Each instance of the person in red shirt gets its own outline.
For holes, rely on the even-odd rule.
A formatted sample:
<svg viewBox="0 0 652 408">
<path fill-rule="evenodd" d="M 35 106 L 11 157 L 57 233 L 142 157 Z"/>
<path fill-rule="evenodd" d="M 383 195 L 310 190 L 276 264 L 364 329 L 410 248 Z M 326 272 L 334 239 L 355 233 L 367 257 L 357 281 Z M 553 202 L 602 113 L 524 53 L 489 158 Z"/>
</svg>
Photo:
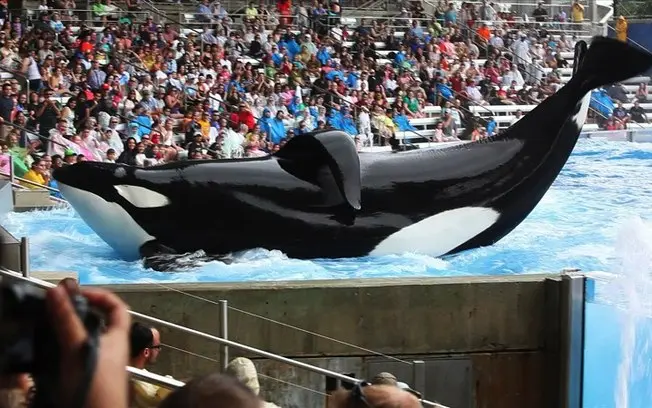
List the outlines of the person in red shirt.
<svg viewBox="0 0 652 408">
<path fill-rule="evenodd" d="M 242 102 L 239 106 L 238 118 L 238 122 L 247 126 L 248 129 L 254 129 L 256 122 L 256 120 L 250 109 L 248 105 Z"/>
<path fill-rule="evenodd" d="M 80 51 L 84 54 L 86 54 L 92 52 L 94 48 L 94 46 L 91 42 L 91 37 L 90 35 L 86 35 L 82 40 L 79 46 Z"/>
<path fill-rule="evenodd" d="M 455 93 L 459 93 L 463 91 L 463 82 L 464 80 L 461 75 L 459 71 L 458 70 L 450 79 L 451 87 Z"/>
</svg>

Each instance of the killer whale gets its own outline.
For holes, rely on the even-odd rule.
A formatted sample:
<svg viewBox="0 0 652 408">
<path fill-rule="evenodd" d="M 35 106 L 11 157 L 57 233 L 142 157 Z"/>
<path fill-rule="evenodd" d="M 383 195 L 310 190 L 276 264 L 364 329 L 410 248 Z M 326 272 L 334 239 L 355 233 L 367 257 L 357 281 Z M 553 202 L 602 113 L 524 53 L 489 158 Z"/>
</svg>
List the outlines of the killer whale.
<svg viewBox="0 0 652 408">
<path fill-rule="evenodd" d="M 592 89 L 632 77 L 652 67 L 652 54 L 614 40 L 596 36 L 589 48 L 581 41 L 576 48 L 574 75 L 567 84 L 503 133 L 483 141 L 436 150 L 423 149 L 409 152 L 358 154 L 350 137 L 340 131 L 329 131 L 294 137 L 274 156 L 245 160 L 183 161 L 150 168 L 137 168 L 118 164 L 85 162 L 55 170 L 54 174 L 63 195 L 91 228 L 125 259 L 152 258 L 161 253 L 178 254 L 202 250 L 209 254 L 222 255 L 258 247 L 280 250 L 293 258 L 334 258 L 389 254 L 409 251 L 441 256 L 495 243 L 521 223 L 538 203 L 564 166 L 578 138 L 588 110 L 588 94 Z M 166 264 L 154 263 L 155 269 L 166 270 Z M 627 65 L 613 64 L 614 59 L 628 61 Z"/>
</svg>

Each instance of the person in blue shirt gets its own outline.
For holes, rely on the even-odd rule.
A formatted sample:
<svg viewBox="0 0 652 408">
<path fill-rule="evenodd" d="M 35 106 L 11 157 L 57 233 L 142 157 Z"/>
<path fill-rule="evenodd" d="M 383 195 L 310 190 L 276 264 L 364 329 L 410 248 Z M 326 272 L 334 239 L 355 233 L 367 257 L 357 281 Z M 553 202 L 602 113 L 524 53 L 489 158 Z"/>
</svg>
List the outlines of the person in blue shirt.
<svg viewBox="0 0 652 408">
<path fill-rule="evenodd" d="M 497 123 L 493 117 L 489 117 L 486 127 L 488 137 L 494 136 L 496 133 L 497 127 Z"/>
<path fill-rule="evenodd" d="M 410 34 L 420 39 L 423 39 L 424 35 L 424 31 L 422 27 L 419 25 L 419 21 L 415 20 L 412 23 L 412 27 L 410 30 Z"/>
<path fill-rule="evenodd" d="M 444 20 L 445 24 L 451 23 L 452 25 L 456 25 L 457 15 L 455 8 L 453 3 L 449 3 L 449 7 L 448 8 L 444 14 Z"/>
<path fill-rule="evenodd" d="M 270 109 L 266 108 L 264 108 L 262 117 L 258 119 L 258 125 L 261 131 L 268 135 L 268 138 L 270 134 L 271 136 L 271 126 L 273 118 L 271 117 L 271 113 Z"/>
<path fill-rule="evenodd" d="M 138 135 L 140 139 L 144 135 L 150 135 L 153 123 L 151 117 L 147 113 L 143 106 L 139 106 L 137 109 L 137 117 L 133 120 L 132 124 L 138 124 Z"/>
<path fill-rule="evenodd" d="M 278 111 L 275 117 L 269 122 L 270 128 L 268 135 L 269 141 L 275 145 L 279 144 L 286 139 L 286 133 L 285 126 L 283 121 L 284 117 L 284 113 L 282 111 Z"/>
</svg>

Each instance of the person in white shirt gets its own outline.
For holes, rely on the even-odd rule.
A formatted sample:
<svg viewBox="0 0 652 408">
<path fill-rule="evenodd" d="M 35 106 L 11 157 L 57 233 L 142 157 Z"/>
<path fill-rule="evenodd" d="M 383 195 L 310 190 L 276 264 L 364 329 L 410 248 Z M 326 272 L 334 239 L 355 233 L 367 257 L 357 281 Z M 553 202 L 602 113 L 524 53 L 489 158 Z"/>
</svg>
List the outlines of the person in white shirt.
<svg viewBox="0 0 652 408">
<path fill-rule="evenodd" d="M 519 39 L 512 44 L 511 48 L 515 55 L 515 59 L 514 59 L 517 64 L 525 64 L 531 60 L 530 53 L 530 49 L 529 44 L 527 40 L 527 36 L 522 32 Z"/>
<path fill-rule="evenodd" d="M 371 128 L 371 121 L 368 108 L 365 106 L 363 106 L 358 116 L 358 122 L 359 140 L 362 146 L 367 144 L 371 147 L 373 147 L 373 134 Z"/>
<path fill-rule="evenodd" d="M 516 111 L 515 114 L 514 118 L 510 121 L 510 126 L 514 124 L 520 120 L 523 116 L 522 112 L 520 109 Z"/>
<path fill-rule="evenodd" d="M 116 161 L 116 151 L 112 148 L 111 148 L 106 151 L 106 157 L 104 160 L 104 162 L 109 163 L 115 163 Z"/>
<path fill-rule="evenodd" d="M 511 70 L 503 75 L 502 82 L 503 86 L 511 86 L 513 80 L 516 82 L 516 86 L 521 87 L 524 85 L 524 81 L 523 77 L 521 73 L 518 69 L 516 64 L 512 62 Z"/>
</svg>

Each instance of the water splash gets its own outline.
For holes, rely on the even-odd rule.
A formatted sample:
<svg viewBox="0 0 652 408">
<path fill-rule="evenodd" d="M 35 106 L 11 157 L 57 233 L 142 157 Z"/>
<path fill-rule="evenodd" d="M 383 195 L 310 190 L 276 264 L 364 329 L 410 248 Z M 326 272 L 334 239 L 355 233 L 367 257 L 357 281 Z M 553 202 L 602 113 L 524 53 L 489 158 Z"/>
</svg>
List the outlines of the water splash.
<svg viewBox="0 0 652 408">
<path fill-rule="evenodd" d="M 621 311 L 622 320 L 620 324 L 620 344 L 621 356 L 617 374 L 614 395 L 615 408 L 630 408 L 632 402 L 630 398 L 632 385 L 637 379 L 644 378 L 649 366 L 647 347 L 648 338 L 637 339 L 638 329 L 652 314 L 652 303 L 650 299 L 652 292 L 652 223 L 644 221 L 640 218 L 635 218 L 625 223 L 620 230 L 617 238 L 615 247 L 618 260 L 617 273 L 614 278 L 601 291 L 601 297 L 617 306 Z"/>
</svg>

